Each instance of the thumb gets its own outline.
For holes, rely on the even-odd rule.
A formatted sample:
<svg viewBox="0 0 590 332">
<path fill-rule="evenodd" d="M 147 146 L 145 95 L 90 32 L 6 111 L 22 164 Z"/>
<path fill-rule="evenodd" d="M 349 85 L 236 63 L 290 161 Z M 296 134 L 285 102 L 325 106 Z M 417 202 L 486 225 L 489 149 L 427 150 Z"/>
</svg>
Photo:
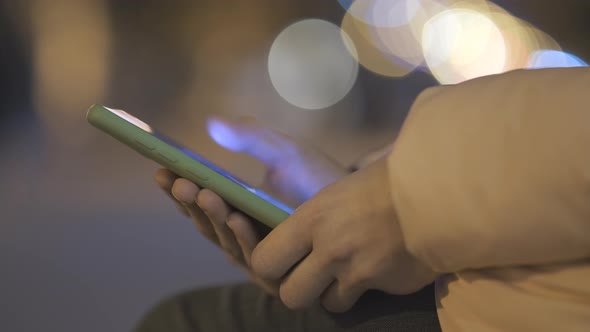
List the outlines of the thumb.
<svg viewBox="0 0 590 332">
<path fill-rule="evenodd" d="M 248 118 L 234 121 L 215 117 L 209 119 L 207 123 L 207 127 L 209 134 L 216 143 L 231 151 L 242 152 L 247 154 L 261 161 L 269 167 L 275 166 L 286 158 L 295 154 L 297 146 L 293 139 L 284 134 L 275 131 L 263 126 L 252 118 Z"/>
</svg>

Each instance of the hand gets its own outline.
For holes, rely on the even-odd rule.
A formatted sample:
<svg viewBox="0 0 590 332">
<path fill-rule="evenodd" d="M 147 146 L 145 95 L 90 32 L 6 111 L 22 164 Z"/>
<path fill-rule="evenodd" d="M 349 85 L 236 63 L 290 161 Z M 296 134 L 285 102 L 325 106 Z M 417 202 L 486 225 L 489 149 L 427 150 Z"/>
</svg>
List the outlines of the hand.
<svg viewBox="0 0 590 332">
<path fill-rule="evenodd" d="M 298 205 L 310 198 L 327 185 L 346 175 L 346 170 L 341 167 L 327 156 L 313 147 L 295 140 L 286 135 L 262 126 L 250 117 L 238 122 L 228 122 L 217 118 L 209 121 L 208 129 L 210 134 L 215 141 L 227 149 L 248 154 L 263 162 L 267 166 L 266 183 L 272 190 L 288 197 Z"/>
<path fill-rule="evenodd" d="M 318 151 L 298 143 L 287 136 L 265 128 L 251 120 L 235 122 L 214 119 L 209 122 L 209 131 L 212 137 L 223 146 L 234 151 L 247 153 L 262 161 L 267 167 L 267 182 L 271 189 L 282 193 L 298 204 L 304 201 L 328 184 L 345 175 L 345 171 Z M 250 259 L 252 252 L 262 237 L 257 228 L 258 224 L 243 214 L 234 210 L 217 195 L 208 189 L 202 189 L 188 180 L 180 178 L 168 170 L 162 169 L 156 173 L 155 178 L 160 187 L 177 203 L 181 211 L 192 218 L 199 231 L 208 239 L 221 247 L 231 261 L 244 269 L 250 276 L 252 280 L 268 292 L 276 295 L 278 291 L 278 282 L 261 278 L 252 273 L 250 266 Z"/>
<path fill-rule="evenodd" d="M 297 209 L 295 213 L 271 232 L 268 236 L 259 243 L 252 254 L 251 261 L 254 272 L 260 277 L 273 280 L 282 279 L 280 286 L 280 298 L 289 308 L 298 309 L 311 305 L 318 298 L 327 310 L 341 312 L 348 310 L 367 289 L 377 289 L 393 294 L 407 294 L 417 291 L 434 280 L 437 274 L 410 254 L 406 249 L 389 189 L 388 172 L 385 158 L 373 164 L 327 187 Z"/>
</svg>

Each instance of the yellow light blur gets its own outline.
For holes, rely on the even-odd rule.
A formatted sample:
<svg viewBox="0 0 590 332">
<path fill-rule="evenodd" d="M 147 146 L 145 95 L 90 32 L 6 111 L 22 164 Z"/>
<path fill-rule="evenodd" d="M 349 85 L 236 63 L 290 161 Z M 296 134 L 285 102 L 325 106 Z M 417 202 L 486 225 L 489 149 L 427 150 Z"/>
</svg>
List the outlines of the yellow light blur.
<svg viewBox="0 0 590 332">
<path fill-rule="evenodd" d="M 380 35 L 398 36 L 398 40 L 403 44 L 411 45 L 414 42 L 411 34 L 400 34 L 403 30 L 398 27 L 377 27 L 358 17 L 371 17 L 368 15 L 372 10 L 373 1 L 358 0 L 353 3 L 350 9 L 344 17 L 341 26 L 342 31 L 350 38 L 356 47 L 356 54 L 352 54 L 359 63 L 368 70 L 381 75 L 391 77 L 401 77 L 406 75 L 412 71 L 418 64 L 422 62 L 420 52 L 410 52 L 418 48 L 409 48 L 407 59 L 418 57 L 419 61 L 410 61 L 414 63 L 407 63 L 408 61 L 400 61 L 400 58 L 393 54 L 380 38 Z"/>
<path fill-rule="evenodd" d="M 490 2 L 488 8 L 487 16 L 493 21 L 503 34 L 507 50 L 506 63 L 503 71 L 508 71 L 518 69 L 526 68 L 529 59 L 532 54 L 541 49 L 562 50 L 557 42 L 547 34 L 531 25 L 531 24 L 514 16 L 502 8 Z"/>
<path fill-rule="evenodd" d="M 371 71 L 385 76 L 400 77 L 425 64 L 434 76 L 443 84 L 457 83 L 477 77 L 494 74 L 527 67 L 532 54 L 540 50 L 561 50 L 558 43 L 549 36 L 523 20 L 517 18 L 496 4 L 485 0 L 357 0 L 351 4 L 342 22 L 342 28 L 351 38 L 357 47 L 358 54 L 357 59 L 361 65 Z"/>
<path fill-rule="evenodd" d="M 422 41 L 425 60 L 434 76 L 443 84 L 453 84 L 477 77 L 500 73 L 504 70 L 507 59 L 507 47 L 502 33 L 492 20 L 484 14 L 471 9 L 458 8 L 448 10 L 436 15 L 425 24 Z"/>
<path fill-rule="evenodd" d="M 513 16 L 506 12 L 498 11 L 493 13 L 489 16 L 503 34 L 506 47 L 506 62 L 502 71 L 507 71 L 522 68 L 524 67 L 531 51 L 534 47 L 532 45 L 532 37 L 527 28 L 525 22 Z"/>
<path fill-rule="evenodd" d="M 111 32 L 106 4 L 99 0 L 58 0 L 52 1 L 34 0 L 31 7 L 33 20 L 33 40 L 34 88 L 36 108 L 47 132 L 61 143 L 71 145 L 81 145 L 83 133 L 87 132 L 80 124 L 83 112 L 90 105 L 101 100 L 105 93 L 110 72 Z M 76 139 L 71 138 L 76 134 Z"/>
<path fill-rule="evenodd" d="M 434 16 L 448 9 L 449 5 L 448 0 L 420 0 L 420 6 L 412 19 L 408 21 L 408 24 L 411 29 L 415 39 L 420 45 L 424 26 L 428 20 L 429 20 Z"/>
<path fill-rule="evenodd" d="M 444 12 L 433 16 L 426 24 L 422 36 L 422 46 L 426 63 L 433 74 L 442 84 L 452 84 L 477 77 L 489 75 L 527 67 L 532 54 L 542 49 L 561 50 L 559 44 L 552 38 L 529 23 L 514 16 L 502 8 L 489 1 L 479 0 L 477 1 L 452 1 Z"/>
<path fill-rule="evenodd" d="M 386 50 L 389 53 L 399 60 L 398 63 L 403 63 L 409 69 L 413 69 L 424 63 L 424 58 L 421 43 L 421 37 L 424 25 L 432 16 L 445 10 L 445 8 L 438 0 L 402 0 L 408 2 L 413 2 L 413 4 L 407 4 L 405 8 L 411 8 L 411 12 L 399 13 L 399 15 L 405 14 L 405 24 L 396 26 L 391 28 L 376 28 L 376 36 L 379 42 Z M 403 19 L 396 19 L 392 12 L 388 17 L 392 17 L 395 24 Z"/>
</svg>

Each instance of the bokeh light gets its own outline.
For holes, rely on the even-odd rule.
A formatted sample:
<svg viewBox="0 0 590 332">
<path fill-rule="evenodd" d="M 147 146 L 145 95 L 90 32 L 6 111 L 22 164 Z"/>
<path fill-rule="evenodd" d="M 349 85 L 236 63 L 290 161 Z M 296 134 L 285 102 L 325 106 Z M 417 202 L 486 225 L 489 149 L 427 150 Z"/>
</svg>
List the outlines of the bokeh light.
<svg viewBox="0 0 590 332">
<path fill-rule="evenodd" d="M 530 58 L 527 68 L 531 69 L 552 68 L 586 67 L 589 65 L 578 57 L 572 54 L 565 52 L 557 50 L 540 50 L 533 53 Z"/>
<path fill-rule="evenodd" d="M 425 24 L 422 43 L 426 62 L 434 76 L 442 83 L 451 84 L 486 75 L 500 73 L 504 70 L 507 60 L 507 47 L 502 32 L 490 18 L 484 14 L 468 9 L 450 9 L 435 16 Z"/>
<path fill-rule="evenodd" d="M 398 27 L 409 23 L 416 15 L 421 6 L 420 0 L 402 0 L 398 1 L 384 0 L 374 0 L 371 12 L 370 13 L 371 20 L 375 26 L 382 27 Z"/>
<path fill-rule="evenodd" d="M 288 102 L 298 107 L 311 110 L 326 108 L 332 106 L 344 98 L 354 85 L 358 74 L 358 64 L 355 58 L 356 48 L 346 33 L 342 33 L 339 27 L 327 21 L 316 19 L 308 19 L 292 24 L 282 31 L 273 42 L 268 59 L 268 68 L 272 84 L 278 93 Z"/>
<path fill-rule="evenodd" d="M 403 0 L 406 11 L 393 11 L 388 13 L 387 17 L 390 23 L 380 22 L 385 26 L 389 26 L 389 28 L 378 27 L 376 33 L 376 37 L 381 45 L 385 47 L 387 52 L 396 58 L 398 63 L 403 63 L 408 70 L 412 70 L 418 67 L 424 63 L 424 57 L 421 43 L 421 39 L 423 28 L 430 17 L 446 9 L 441 2 L 436 0 Z M 386 12 L 385 8 L 380 8 L 380 11 Z"/>
<path fill-rule="evenodd" d="M 369 13 L 372 9 L 372 2 L 368 1 L 356 1 L 352 5 L 346 15 L 345 15 L 341 24 L 342 33 L 349 37 L 356 47 L 351 53 L 362 66 L 370 71 L 384 76 L 393 77 L 401 77 L 406 75 L 416 68 L 418 64 L 422 63 L 421 51 L 411 33 L 406 29 L 395 27 L 378 27 L 358 18 L 364 16 L 360 13 Z M 383 35 L 388 35 L 392 39 L 396 39 L 400 45 L 406 45 L 404 54 L 404 58 L 395 55 L 381 39 Z"/>
<path fill-rule="evenodd" d="M 395 1 L 387 0 L 356 0 L 348 5 L 348 13 L 353 16 L 358 20 L 376 27 L 397 27 L 407 24 L 417 13 L 421 6 L 421 0 L 399 0 Z"/>
<path fill-rule="evenodd" d="M 527 63 L 531 50 L 536 48 L 537 39 L 533 30 L 529 25 L 499 8 L 494 8 L 497 9 L 487 14 L 502 33 L 506 50 L 505 62 L 503 71 L 505 71 L 523 68 Z"/>
<path fill-rule="evenodd" d="M 428 69 L 441 84 L 453 84 L 474 78 L 524 68 L 541 68 L 555 66 L 573 66 L 586 65 L 583 61 L 573 55 L 562 52 L 560 45 L 549 35 L 490 1 L 484 0 L 342 0 L 338 2 L 347 10 L 340 27 L 352 40 L 356 46 L 356 58 L 363 67 L 380 75 L 392 77 L 402 77 L 417 69 Z"/>
</svg>

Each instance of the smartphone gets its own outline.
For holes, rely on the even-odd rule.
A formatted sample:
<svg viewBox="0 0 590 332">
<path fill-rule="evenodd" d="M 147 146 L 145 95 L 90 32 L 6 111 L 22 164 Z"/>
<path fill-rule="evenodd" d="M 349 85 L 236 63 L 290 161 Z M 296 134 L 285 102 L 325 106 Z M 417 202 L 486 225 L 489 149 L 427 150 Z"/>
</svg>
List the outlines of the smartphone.
<svg viewBox="0 0 590 332">
<path fill-rule="evenodd" d="M 148 158 L 156 162 L 180 176 L 190 180 L 201 187 L 209 189 L 216 193 L 233 207 L 271 228 L 275 227 L 293 213 L 293 208 L 264 192 L 248 185 L 201 156 L 156 131 L 149 125 L 135 117 L 121 110 L 112 109 L 99 105 L 92 105 L 87 113 L 87 121 L 94 126 Z"/>
</svg>

